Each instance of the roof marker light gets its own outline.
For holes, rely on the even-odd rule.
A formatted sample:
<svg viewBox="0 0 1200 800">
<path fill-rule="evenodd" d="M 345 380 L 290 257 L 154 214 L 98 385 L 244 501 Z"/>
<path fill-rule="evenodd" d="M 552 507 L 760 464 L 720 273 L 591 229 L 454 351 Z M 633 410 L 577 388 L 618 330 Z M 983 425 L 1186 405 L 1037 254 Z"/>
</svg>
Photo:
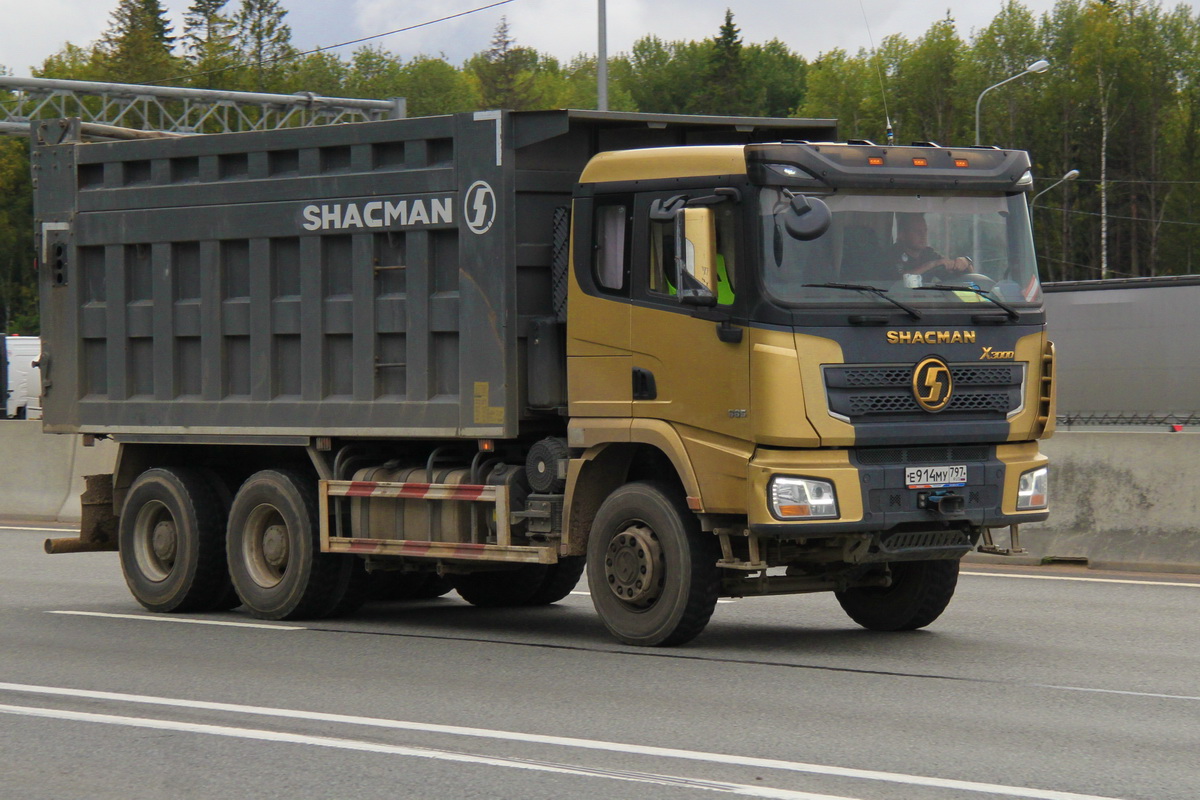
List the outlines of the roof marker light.
<svg viewBox="0 0 1200 800">
<path fill-rule="evenodd" d="M 872 166 L 884 166 L 884 161 L 883 157 L 879 156 L 869 156 L 868 159 L 868 164 Z"/>
<path fill-rule="evenodd" d="M 912 160 L 913 165 L 919 167 L 924 167 L 928 166 L 928 159 L 921 157 L 914 157 Z"/>
</svg>

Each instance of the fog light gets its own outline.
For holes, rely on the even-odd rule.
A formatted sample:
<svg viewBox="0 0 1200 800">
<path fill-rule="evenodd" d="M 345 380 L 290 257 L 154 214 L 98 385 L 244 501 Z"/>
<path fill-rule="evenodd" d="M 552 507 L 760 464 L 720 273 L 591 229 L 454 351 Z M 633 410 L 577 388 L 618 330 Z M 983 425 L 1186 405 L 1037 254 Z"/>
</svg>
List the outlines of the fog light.
<svg viewBox="0 0 1200 800">
<path fill-rule="evenodd" d="M 774 477 L 771 481 L 769 490 L 772 512 L 777 519 L 819 519 L 836 518 L 838 514 L 837 504 L 832 483 L 820 480 L 788 477 Z"/>
<path fill-rule="evenodd" d="M 1047 508 L 1047 502 L 1048 468 L 1043 467 L 1022 473 L 1019 481 L 1017 505 L 1017 510 L 1025 510 Z"/>
</svg>

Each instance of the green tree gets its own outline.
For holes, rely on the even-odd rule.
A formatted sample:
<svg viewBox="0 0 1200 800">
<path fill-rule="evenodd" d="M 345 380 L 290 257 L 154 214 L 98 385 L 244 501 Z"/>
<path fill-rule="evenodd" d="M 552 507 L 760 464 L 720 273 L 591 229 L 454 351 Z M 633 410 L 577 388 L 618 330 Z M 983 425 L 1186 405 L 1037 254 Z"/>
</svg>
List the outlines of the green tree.
<svg viewBox="0 0 1200 800">
<path fill-rule="evenodd" d="M 132 83 L 152 83 L 172 77 L 180 71 L 182 63 L 172 52 L 175 39 L 172 35 L 172 29 L 160 0 L 120 0 L 111 15 L 109 27 L 102 36 L 95 52 L 99 73 L 107 80 Z"/>
<path fill-rule="evenodd" d="M 869 112 L 868 100 L 879 91 L 878 82 L 864 51 L 853 57 L 841 49 L 837 48 L 822 54 L 809 66 L 807 78 L 807 93 L 803 102 L 796 110 L 796 116 L 812 118 L 837 118 L 841 135 L 850 138 L 868 138 L 882 141 L 883 128 Z"/>
<path fill-rule="evenodd" d="M 618 70 L 622 84 L 629 92 L 638 109 L 644 112 L 667 113 L 702 113 L 706 107 L 701 99 L 696 77 L 704 74 L 710 63 L 711 42 L 679 41 L 666 42 L 654 36 L 647 36 L 635 42 L 628 60 L 628 66 Z"/>
<path fill-rule="evenodd" d="M 183 40 L 192 77 L 188 81 L 192 86 L 210 88 L 235 88 L 237 79 L 236 69 L 241 63 L 240 53 L 234 42 L 234 21 L 222 12 L 229 0 L 194 0 L 185 14 Z"/>
<path fill-rule="evenodd" d="M 403 96 L 405 91 L 404 85 L 403 62 L 395 56 L 379 47 L 367 46 L 355 50 L 352 54 L 346 78 L 346 88 L 347 96 L 364 98 L 381 99 Z"/>
<path fill-rule="evenodd" d="M 947 17 L 933 24 L 902 58 L 893 84 L 899 105 L 904 108 L 904 137 L 908 139 L 943 142 L 952 142 L 959 138 L 962 127 L 962 112 L 955 104 L 955 85 L 963 44 L 958 36 L 953 18 Z"/>
<path fill-rule="evenodd" d="M 458 70 L 440 58 L 418 56 L 405 65 L 402 71 L 403 78 L 402 91 L 395 95 L 407 97 L 409 115 L 416 116 L 451 113 L 484 108 L 485 104 L 477 88 L 465 71 Z"/>
<path fill-rule="evenodd" d="M 248 68 L 247 88 L 257 91 L 271 91 L 282 79 L 287 71 L 287 60 L 294 56 L 296 51 L 291 42 L 291 28 L 284 20 L 288 12 L 277 0 L 243 0 L 234 17 L 235 41 L 241 51 Z"/>
<path fill-rule="evenodd" d="M 762 88 L 758 100 L 758 105 L 751 110 L 754 114 L 772 117 L 788 117 L 804 100 L 807 84 L 808 62 L 801 56 L 793 52 L 781 40 L 773 39 L 763 44 L 749 44 L 743 50 L 743 60 L 748 81 Z"/>
<path fill-rule="evenodd" d="M 1035 17 L 1028 9 L 1015 0 L 1006 0 L 997 16 L 976 35 L 959 65 L 961 91 L 958 100 L 959 108 L 972 109 L 981 92 L 998 82 L 1020 73 L 1030 64 L 1046 55 Z M 1021 123 L 1033 116 L 1036 99 L 1045 93 L 1046 81 L 1051 72 L 1018 80 L 987 96 L 980 114 L 981 139 L 986 142 L 1018 147 L 1030 147 L 1031 126 Z"/>
<path fill-rule="evenodd" d="M 479 93 L 485 107 L 520 110 L 539 107 L 535 72 L 539 67 L 539 55 L 533 50 L 517 46 L 516 41 L 511 35 L 506 16 L 502 17 L 494 33 L 490 49 L 471 58 L 464 67 L 478 83 Z"/>
<path fill-rule="evenodd" d="M 547 100 L 547 107 L 562 108 L 595 109 L 598 104 L 596 57 L 582 54 L 577 56 L 555 76 L 554 80 L 542 90 Z M 621 77 L 620 58 L 609 58 L 609 81 L 608 108 L 614 111 L 633 111 L 637 110 L 626 84 Z"/>
<path fill-rule="evenodd" d="M 284 93 L 309 92 L 326 96 L 344 96 L 350 71 L 348 66 L 337 55 L 327 52 L 316 52 L 289 62 L 286 74 L 281 75 L 276 90 Z"/>
<path fill-rule="evenodd" d="M 759 113 L 766 104 L 766 90 L 764 86 L 750 80 L 744 55 L 744 49 L 740 31 L 735 24 L 731 10 L 727 9 L 718 35 L 711 41 L 704 71 L 698 75 L 701 79 L 699 88 L 691 81 L 693 87 L 699 89 L 699 96 L 695 102 L 703 113 L 727 115 L 747 115 Z"/>
<path fill-rule="evenodd" d="M 0 331 L 12 334 L 38 334 L 38 314 L 36 280 L 34 269 L 32 201 L 32 190 L 27 142 L 14 138 L 0 139 L 0 263 Z"/>
</svg>

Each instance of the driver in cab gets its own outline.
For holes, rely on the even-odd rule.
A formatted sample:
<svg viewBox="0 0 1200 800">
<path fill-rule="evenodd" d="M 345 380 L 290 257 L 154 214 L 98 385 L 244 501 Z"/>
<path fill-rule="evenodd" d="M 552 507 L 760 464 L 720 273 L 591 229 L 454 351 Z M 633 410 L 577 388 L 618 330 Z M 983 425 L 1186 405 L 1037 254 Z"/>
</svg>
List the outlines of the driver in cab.
<svg viewBox="0 0 1200 800">
<path fill-rule="evenodd" d="M 905 213 L 896 215 L 897 230 L 896 241 L 892 247 L 891 258 L 897 272 L 902 275 L 923 275 L 931 270 L 940 269 L 947 273 L 968 273 L 973 271 L 973 265 L 970 257 L 945 258 L 928 245 L 928 227 L 923 215 L 919 213 Z"/>
</svg>

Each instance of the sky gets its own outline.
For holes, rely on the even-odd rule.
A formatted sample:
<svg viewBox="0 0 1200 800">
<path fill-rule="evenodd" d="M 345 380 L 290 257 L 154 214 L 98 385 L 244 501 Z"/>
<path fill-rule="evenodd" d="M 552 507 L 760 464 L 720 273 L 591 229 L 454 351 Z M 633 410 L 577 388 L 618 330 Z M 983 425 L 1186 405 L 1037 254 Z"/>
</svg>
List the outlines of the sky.
<svg viewBox="0 0 1200 800">
<path fill-rule="evenodd" d="M 628 52 L 637 39 L 651 34 L 665 40 L 697 40 L 715 37 L 729 7 L 745 42 L 764 42 L 776 37 L 809 60 L 836 47 L 854 53 L 896 32 L 914 40 L 949 12 L 962 38 L 987 25 L 1000 10 L 1003 0 L 606 0 L 608 53 Z M 506 16 L 516 44 L 531 47 L 567 62 L 578 53 L 596 53 L 599 0 L 512 0 L 495 8 L 377 39 L 371 42 L 407 59 L 419 54 L 442 56 L 457 66 L 474 53 L 487 49 L 500 17 Z M 303 50 L 351 41 L 489 5 L 497 0 L 281 0 L 293 33 L 293 44 Z M 0 0 L 0 64 L 21 77 L 68 41 L 79 46 L 92 43 L 102 35 L 117 0 Z M 182 16 L 191 0 L 164 0 L 178 35 L 182 30 Z M 1024 5 L 1038 15 L 1053 8 L 1054 0 L 1024 0 Z M 363 44 L 334 50 L 345 57 Z M 236 8 L 239 0 L 230 0 L 229 8 Z"/>
</svg>

